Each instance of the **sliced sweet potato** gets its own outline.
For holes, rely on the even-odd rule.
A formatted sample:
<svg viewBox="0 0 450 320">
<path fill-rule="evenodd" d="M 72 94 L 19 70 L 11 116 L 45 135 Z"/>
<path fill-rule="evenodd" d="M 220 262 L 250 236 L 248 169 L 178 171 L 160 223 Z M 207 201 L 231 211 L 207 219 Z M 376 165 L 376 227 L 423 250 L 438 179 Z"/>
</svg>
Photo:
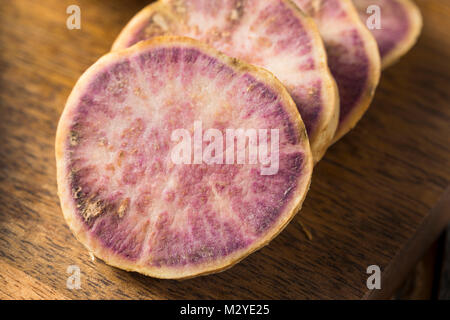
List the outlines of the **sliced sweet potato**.
<svg viewBox="0 0 450 320">
<path fill-rule="evenodd" d="M 382 68 L 386 68 L 394 63 L 409 51 L 415 44 L 420 34 L 422 27 L 422 17 L 419 9 L 412 0 L 379 0 L 374 2 L 373 0 L 353 0 L 363 23 L 367 22 L 369 15 L 374 13 L 368 13 L 367 10 L 371 5 L 377 5 L 381 10 L 380 15 L 381 29 L 373 28 L 371 31 L 377 41 L 380 52 L 382 63 Z"/>
<path fill-rule="evenodd" d="M 286 87 L 296 103 L 307 129 L 315 162 L 321 158 L 332 141 L 337 127 L 339 108 L 338 95 L 335 82 L 328 69 L 326 54 L 319 34 L 314 22 L 289 1 L 279 0 L 163 0 L 150 5 L 137 14 L 123 30 L 114 43 L 112 50 L 124 48 L 154 36 L 171 34 L 191 37 L 207 43 L 230 56 L 242 59 L 249 63 L 263 67 L 275 74 Z"/>
<path fill-rule="evenodd" d="M 350 0 L 293 0 L 299 7 L 315 19 L 318 26 L 327 51 L 329 67 L 337 83 L 340 96 L 340 118 L 334 141 L 339 139 L 355 126 L 368 108 L 373 98 L 380 76 L 380 58 L 376 41 L 366 27 L 360 20 L 358 13 Z"/>
<path fill-rule="evenodd" d="M 313 165 L 312 156 L 305 128 L 294 102 L 282 84 L 269 72 L 224 55 L 204 44 L 191 39 L 179 37 L 157 37 L 126 49 L 110 53 L 100 59 L 81 76 L 70 95 L 58 125 L 56 147 L 58 191 L 64 216 L 73 233 L 95 255 L 113 266 L 159 278 L 185 278 L 224 270 L 267 243 L 283 229 L 300 208 L 309 187 Z M 209 130 L 226 138 L 229 128 L 247 130 L 274 130 L 279 134 L 270 136 L 270 145 L 265 155 L 277 155 L 277 170 L 264 175 L 262 170 L 273 163 L 262 162 L 258 152 L 258 161 L 206 162 L 205 152 L 219 136 L 209 140 L 205 137 Z M 196 125 L 200 121 L 200 147 L 204 155 L 196 160 L 196 142 L 193 154 L 182 151 L 183 163 L 174 161 L 173 152 L 179 142 L 172 137 L 176 130 L 185 129 L 198 143 Z M 223 150 L 215 149 L 209 156 L 220 156 Z M 235 145 L 230 146 L 227 141 L 225 153 L 235 150 Z M 244 145 L 250 158 L 250 138 Z M 260 135 L 257 147 L 263 146 Z"/>
</svg>

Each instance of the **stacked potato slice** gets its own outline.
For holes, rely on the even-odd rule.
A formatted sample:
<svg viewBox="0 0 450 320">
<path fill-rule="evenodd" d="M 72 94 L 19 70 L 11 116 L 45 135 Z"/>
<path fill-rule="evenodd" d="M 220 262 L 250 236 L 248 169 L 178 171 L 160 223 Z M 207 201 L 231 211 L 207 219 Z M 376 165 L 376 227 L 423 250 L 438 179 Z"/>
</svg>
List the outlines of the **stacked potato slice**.
<svg viewBox="0 0 450 320">
<path fill-rule="evenodd" d="M 380 0 L 382 29 L 373 31 L 374 37 L 364 24 L 370 0 L 354 0 L 360 13 L 349 0 L 161 0 L 146 7 L 133 18 L 116 39 L 111 52 L 99 60 L 82 75 L 71 93 L 59 123 L 56 142 L 58 188 L 64 216 L 75 235 L 90 251 L 111 265 L 160 278 L 185 278 L 224 270 L 266 244 L 280 232 L 300 209 L 309 187 L 313 165 L 321 159 L 328 147 L 355 126 L 370 104 L 379 80 L 381 66 L 392 64 L 412 46 L 420 31 L 421 21 L 417 8 L 407 0 Z M 388 36 L 381 30 L 389 30 Z"/>
</svg>

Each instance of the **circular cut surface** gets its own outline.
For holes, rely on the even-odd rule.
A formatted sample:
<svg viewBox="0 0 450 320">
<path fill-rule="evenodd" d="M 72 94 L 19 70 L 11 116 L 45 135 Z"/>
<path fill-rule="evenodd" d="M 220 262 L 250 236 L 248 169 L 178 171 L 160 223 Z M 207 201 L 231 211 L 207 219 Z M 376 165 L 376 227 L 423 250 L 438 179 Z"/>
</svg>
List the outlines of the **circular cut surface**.
<svg viewBox="0 0 450 320">
<path fill-rule="evenodd" d="M 380 9 L 380 29 L 372 29 L 371 31 L 377 41 L 382 61 L 382 67 L 385 68 L 394 63 L 410 50 L 416 42 L 420 34 L 422 27 L 422 17 L 419 8 L 410 0 L 379 0 L 375 2 L 372 0 L 353 0 L 353 1 L 364 24 L 374 12 L 367 13 L 367 9 L 372 5 L 377 5 Z"/>
<path fill-rule="evenodd" d="M 249 63 L 266 68 L 271 72 L 285 85 L 295 102 L 307 129 L 314 158 L 316 162 L 322 157 L 333 138 L 337 127 L 339 108 L 338 95 L 335 82 L 328 69 L 326 55 L 320 35 L 312 19 L 306 16 L 291 2 L 280 0 L 164 0 L 150 5 L 137 14 L 123 30 L 113 45 L 113 50 L 128 47 L 142 40 L 161 35 L 176 35 L 187 36 L 207 43 L 230 56 L 239 58 Z"/>
<path fill-rule="evenodd" d="M 305 127 L 293 101 L 281 83 L 266 71 L 225 56 L 206 45 L 187 38 L 162 37 L 143 42 L 125 50 L 108 54 L 98 61 L 83 74 L 72 91 L 58 125 L 56 148 L 58 190 L 64 215 L 74 234 L 91 252 L 111 265 L 161 278 L 184 278 L 223 270 L 267 243 L 280 232 L 300 208 L 309 186 L 313 164 Z M 250 131 L 270 130 L 266 135 L 267 147 L 264 154 L 262 138 L 258 134 L 258 162 L 250 163 L 250 137 L 241 149 L 237 139 L 226 140 L 228 129 Z M 192 138 L 193 150 L 186 164 L 174 162 L 173 153 L 180 142 L 172 136 L 180 128 Z M 231 162 L 206 162 L 207 149 L 219 140 L 223 137 L 223 148 L 210 151 L 209 155 L 216 156 L 237 150 Z M 239 163 L 237 159 L 238 150 L 246 150 L 245 161 Z M 262 170 L 277 163 L 277 170 L 264 174 Z M 271 159 L 261 164 L 261 152 Z M 204 150 L 196 159 L 197 150 Z M 207 138 L 207 132 L 216 133 Z"/>
<path fill-rule="evenodd" d="M 377 45 L 373 37 L 365 25 L 361 22 L 357 12 L 350 0 L 293 0 L 299 7 L 314 18 L 317 23 L 327 51 L 329 67 L 337 83 L 340 97 L 340 111 L 339 122 L 334 141 L 338 140 L 355 126 L 368 108 L 373 98 L 380 76 L 380 58 Z"/>
</svg>

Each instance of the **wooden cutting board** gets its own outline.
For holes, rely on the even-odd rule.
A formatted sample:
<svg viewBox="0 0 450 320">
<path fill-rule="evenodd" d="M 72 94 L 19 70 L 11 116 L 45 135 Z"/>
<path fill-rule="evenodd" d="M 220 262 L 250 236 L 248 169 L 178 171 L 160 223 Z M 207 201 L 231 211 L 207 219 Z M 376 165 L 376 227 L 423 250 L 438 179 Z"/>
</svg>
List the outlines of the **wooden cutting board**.
<svg viewBox="0 0 450 320">
<path fill-rule="evenodd" d="M 314 172 L 311 189 L 301 212 L 272 243 L 223 273 L 184 281 L 159 280 L 113 268 L 98 260 L 93 262 L 85 249 L 72 235 L 62 216 L 56 191 L 54 144 L 57 122 L 73 85 L 82 72 L 107 51 L 123 26 L 148 1 L 130 0 L 126 1 L 58 0 L 34 1 L 18 0 L 2 3 L 0 9 L 0 298 L 106 298 L 110 299 L 237 298 L 325 298 L 354 299 L 388 297 L 406 276 L 415 262 L 438 235 L 450 218 L 450 193 L 445 194 L 450 178 L 450 2 L 438 0 L 418 0 L 424 16 L 425 26 L 418 45 L 400 62 L 383 73 L 381 83 L 371 108 L 353 131 L 331 148 Z M 66 26 L 66 9 L 71 3 L 81 7 L 81 30 L 68 30 Z M 381 269 L 381 290 L 369 290 L 366 285 L 368 265 L 378 265 Z M 72 265 L 79 266 L 81 275 L 81 289 L 67 289 L 68 268 Z M 313 235 L 310 240 L 305 229 Z"/>
</svg>

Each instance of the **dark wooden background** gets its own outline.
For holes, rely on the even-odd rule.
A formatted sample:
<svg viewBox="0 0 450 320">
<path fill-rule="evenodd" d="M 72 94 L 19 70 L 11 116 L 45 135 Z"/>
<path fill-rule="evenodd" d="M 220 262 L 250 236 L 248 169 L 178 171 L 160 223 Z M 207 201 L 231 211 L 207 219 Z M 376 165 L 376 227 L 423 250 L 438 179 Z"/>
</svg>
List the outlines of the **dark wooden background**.
<svg viewBox="0 0 450 320">
<path fill-rule="evenodd" d="M 109 49 L 115 37 L 126 23 L 148 1 L 134 0 L 83 1 L 79 0 L 11 1 L 1 0 L 0 6 L 0 298 L 130 298 L 149 299 L 200 298 L 328 298 L 352 299 L 389 297 L 415 263 L 440 232 L 450 217 L 449 194 L 445 195 L 450 179 L 450 1 L 424 0 L 418 1 L 424 16 L 425 26 L 418 45 L 399 63 L 383 73 L 381 83 L 371 108 L 356 129 L 331 148 L 314 172 L 312 186 L 300 215 L 269 245 L 223 273 L 184 281 L 159 280 L 113 268 L 98 260 L 92 262 L 87 251 L 72 235 L 62 216 L 56 191 L 54 141 L 57 122 L 71 88 L 84 70 Z M 366 267 L 374 263 L 382 268 L 382 290 L 371 291 L 366 288 Z M 82 30 L 67 30 L 66 25 L 66 7 L 74 3 L 81 7 Z M 78 265 L 81 270 L 81 290 L 66 289 L 68 265 Z M 306 236 L 301 223 L 312 233 L 312 241 Z"/>
</svg>

